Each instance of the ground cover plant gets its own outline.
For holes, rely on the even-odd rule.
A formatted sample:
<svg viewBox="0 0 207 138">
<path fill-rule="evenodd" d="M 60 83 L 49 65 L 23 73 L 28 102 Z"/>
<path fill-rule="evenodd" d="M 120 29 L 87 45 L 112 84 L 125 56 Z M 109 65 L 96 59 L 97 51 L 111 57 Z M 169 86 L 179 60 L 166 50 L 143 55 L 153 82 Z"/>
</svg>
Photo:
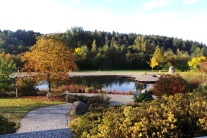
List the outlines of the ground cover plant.
<svg viewBox="0 0 207 138">
<path fill-rule="evenodd" d="M 30 97 L 12 98 L 0 98 L 0 114 L 9 119 L 9 121 L 15 122 L 16 126 L 14 127 L 17 128 L 19 123 L 26 113 L 29 112 L 29 111 L 37 108 L 51 105 L 60 104 L 64 103 L 65 102 L 61 102 L 59 99 L 55 99 L 47 100 L 44 95 L 44 97 L 40 97 L 36 96 L 37 97 Z M 11 127 L 10 129 L 12 129 Z"/>
<path fill-rule="evenodd" d="M 4 116 L 0 115 L 0 134 L 13 133 L 16 131 L 16 124 L 15 123 L 8 120 L 9 119 Z"/>
</svg>

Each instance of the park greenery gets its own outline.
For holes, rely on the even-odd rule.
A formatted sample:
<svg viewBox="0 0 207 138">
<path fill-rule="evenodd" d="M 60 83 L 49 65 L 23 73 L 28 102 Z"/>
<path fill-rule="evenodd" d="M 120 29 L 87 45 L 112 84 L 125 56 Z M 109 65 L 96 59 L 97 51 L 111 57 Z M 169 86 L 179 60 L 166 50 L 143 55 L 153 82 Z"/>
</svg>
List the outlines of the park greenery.
<svg viewBox="0 0 207 138">
<path fill-rule="evenodd" d="M 115 32 L 93 31 L 86 31 L 81 27 L 74 27 L 64 33 L 46 34 L 46 35 L 32 31 L 18 30 L 14 32 L 9 30 L 0 30 L 0 97 L 5 97 L 0 99 L 0 133 L 11 133 L 11 131 L 16 130 L 17 125 L 11 122 L 18 124 L 20 119 L 29 111 L 35 108 L 52 104 L 59 104 L 59 101 L 45 100 L 45 97 L 40 99 L 37 97 L 38 93 L 35 86 L 38 82 L 43 80 L 48 82 L 49 86 L 49 95 L 52 91 L 51 84 L 59 83 L 59 81 L 64 81 L 69 79 L 68 72 L 75 70 L 134 70 L 168 70 L 169 66 L 174 66 L 176 70 L 183 73 L 171 75 L 159 74 L 161 76 L 154 86 L 153 89 L 134 98 L 136 103 L 129 105 L 121 105 L 112 107 L 106 106 L 107 102 L 97 103 L 97 97 L 93 97 L 88 100 L 85 97 L 81 99 L 91 104 L 90 109 L 87 113 L 80 117 L 73 119 L 69 125 L 76 137 L 160 137 L 193 137 L 207 135 L 207 125 L 206 121 L 207 116 L 206 112 L 207 108 L 207 89 L 206 85 L 207 75 L 207 52 L 206 45 L 195 41 L 163 36 L 153 35 L 146 35 L 130 33 L 128 34 Z M 22 77 L 13 78 L 12 73 L 18 71 L 25 71 L 29 74 Z M 37 96 L 32 98 L 28 97 L 14 98 L 16 88 L 20 89 L 19 90 L 18 96 Z M 155 101 L 152 97 L 152 94 L 158 97 Z M 85 93 L 92 90 L 84 89 Z"/>
</svg>

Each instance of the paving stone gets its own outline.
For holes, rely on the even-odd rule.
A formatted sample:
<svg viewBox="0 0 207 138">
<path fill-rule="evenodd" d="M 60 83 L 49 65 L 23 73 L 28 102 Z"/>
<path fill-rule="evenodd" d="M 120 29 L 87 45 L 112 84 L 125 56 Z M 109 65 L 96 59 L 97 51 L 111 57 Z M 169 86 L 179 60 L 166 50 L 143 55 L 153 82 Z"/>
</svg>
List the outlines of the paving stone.
<svg viewBox="0 0 207 138">
<path fill-rule="evenodd" d="M 0 138 L 72 138 L 73 135 L 72 134 L 69 128 L 64 128 L 66 129 L 57 129 L 53 130 L 37 131 L 32 132 L 18 133 L 12 134 L 0 135 Z"/>
</svg>

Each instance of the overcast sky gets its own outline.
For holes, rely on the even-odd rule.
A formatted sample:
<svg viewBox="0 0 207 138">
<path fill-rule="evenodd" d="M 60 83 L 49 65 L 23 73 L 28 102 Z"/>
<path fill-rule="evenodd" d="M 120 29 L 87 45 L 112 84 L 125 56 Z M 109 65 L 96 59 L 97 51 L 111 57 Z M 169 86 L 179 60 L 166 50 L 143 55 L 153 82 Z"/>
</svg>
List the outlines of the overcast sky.
<svg viewBox="0 0 207 138">
<path fill-rule="evenodd" d="M 10 30 L 15 31 L 18 29 L 32 30 L 36 32 L 44 33 L 53 33 L 64 32 L 72 27 L 77 26 L 83 27 L 84 30 L 94 31 L 94 30 L 111 32 L 113 31 L 121 33 L 133 33 L 151 35 L 161 35 L 170 37 L 174 37 L 196 41 L 204 43 L 207 45 L 207 0 L 0 0 L 0 30 Z"/>
</svg>

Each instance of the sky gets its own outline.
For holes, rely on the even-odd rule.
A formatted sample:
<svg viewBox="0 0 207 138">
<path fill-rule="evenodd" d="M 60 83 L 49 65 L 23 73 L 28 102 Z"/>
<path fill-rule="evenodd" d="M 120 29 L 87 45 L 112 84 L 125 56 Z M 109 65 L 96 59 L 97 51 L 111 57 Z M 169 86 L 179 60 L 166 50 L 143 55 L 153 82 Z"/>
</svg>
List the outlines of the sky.
<svg viewBox="0 0 207 138">
<path fill-rule="evenodd" d="M 121 33 L 134 33 L 148 35 L 157 35 L 178 38 L 195 41 L 207 44 L 207 0 L 0 0 L 0 30 L 8 30 L 15 31 L 19 29 L 31 30 L 45 34 L 48 33 L 58 33 L 65 32 L 72 27 L 81 27 L 85 30 L 95 31 L 93 30 L 111 32 L 113 31 Z"/>
</svg>

